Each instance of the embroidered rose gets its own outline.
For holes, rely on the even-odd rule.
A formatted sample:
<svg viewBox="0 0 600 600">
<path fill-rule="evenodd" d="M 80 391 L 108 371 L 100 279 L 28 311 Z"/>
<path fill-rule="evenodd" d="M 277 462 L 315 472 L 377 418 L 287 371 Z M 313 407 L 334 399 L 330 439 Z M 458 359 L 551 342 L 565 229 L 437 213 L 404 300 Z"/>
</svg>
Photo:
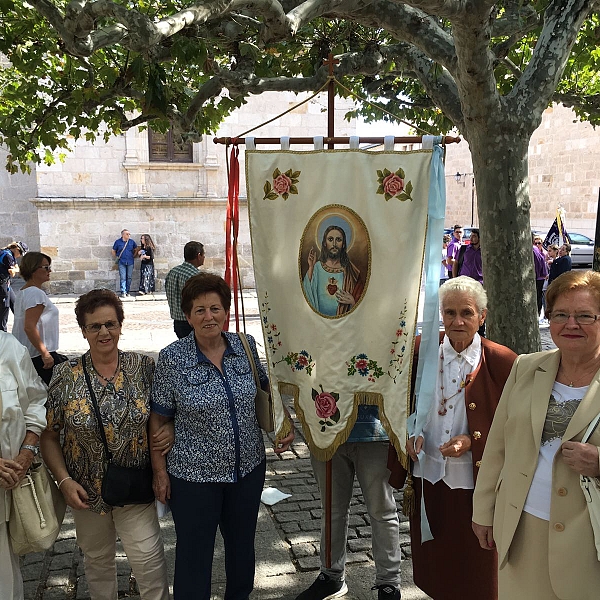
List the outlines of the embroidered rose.
<svg viewBox="0 0 600 600">
<path fill-rule="evenodd" d="M 337 407 L 336 400 L 332 394 L 327 392 L 320 392 L 314 399 L 316 407 L 316 412 L 317 416 L 323 419 L 327 419 L 334 415 L 338 411 Z"/>
<path fill-rule="evenodd" d="M 273 189 L 279 194 L 289 193 L 290 189 L 291 189 L 292 183 L 291 179 L 285 174 L 281 172 L 273 181 Z"/>
<path fill-rule="evenodd" d="M 384 192 L 388 194 L 392 197 L 399 193 L 403 191 L 404 187 L 404 180 L 395 173 L 392 173 L 383 179 L 383 186 Z"/>
</svg>

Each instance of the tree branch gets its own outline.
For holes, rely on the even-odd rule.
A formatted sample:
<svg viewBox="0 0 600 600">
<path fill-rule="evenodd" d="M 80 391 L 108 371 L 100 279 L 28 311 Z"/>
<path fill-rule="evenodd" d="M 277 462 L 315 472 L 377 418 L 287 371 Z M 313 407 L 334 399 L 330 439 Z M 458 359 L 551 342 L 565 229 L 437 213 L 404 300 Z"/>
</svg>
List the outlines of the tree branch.
<svg viewBox="0 0 600 600">
<path fill-rule="evenodd" d="M 537 41 L 536 47 L 532 57 L 523 74 L 507 97 L 510 112 L 516 115 L 537 115 L 535 119 L 527 119 L 532 132 L 537 126 L 543 112 L 548 105 L 562 75 L 572 47 L 576 40 L 578 32 L 584 20 L 592 10 L 595 0 L 554 0 L 546 10 L 544 26 Z"/>
</svg>

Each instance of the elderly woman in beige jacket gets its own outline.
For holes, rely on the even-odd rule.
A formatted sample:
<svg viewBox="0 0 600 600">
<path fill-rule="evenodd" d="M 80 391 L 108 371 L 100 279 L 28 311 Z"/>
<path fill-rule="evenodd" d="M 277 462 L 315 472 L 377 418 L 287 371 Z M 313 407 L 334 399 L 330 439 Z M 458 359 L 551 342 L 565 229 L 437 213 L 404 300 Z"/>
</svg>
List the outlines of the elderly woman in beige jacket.
<svg viewBox="0 0 600 600">
<path fill-rule="evenodd" d="M 18 485 L 25 475 L 38 450 L 39 435 L 46 424 L 45 410 L 46 388 L 33 366 L 27 350 L 10 334 L 0 330 L 0 526 L 0 599 L 5 600 L 23 600 L 23 585 L 18 558 L 12 551 L 8 535 L 7 524 L 10 511 L 11 490 Z"/>
<path fill-rule="evenodd" d="M 499 600 L 597 600 L 600 596 L 600 568 L 587 504 L 579 484 L 579 475 L 600 478 L 599 448 L 600 430 L 596 430 L 588 443 L 580 443 L 584 433 L 600 411 L 600 273 L 572 271 L 559 276 L 548 288 L 546 299 L 552 338 L 558 349 L 518 357 L 504 389 L 486 445 L 474 495 L 473 528 L 483 549 L 497 547 L 499 570 Z"/>
</svg>

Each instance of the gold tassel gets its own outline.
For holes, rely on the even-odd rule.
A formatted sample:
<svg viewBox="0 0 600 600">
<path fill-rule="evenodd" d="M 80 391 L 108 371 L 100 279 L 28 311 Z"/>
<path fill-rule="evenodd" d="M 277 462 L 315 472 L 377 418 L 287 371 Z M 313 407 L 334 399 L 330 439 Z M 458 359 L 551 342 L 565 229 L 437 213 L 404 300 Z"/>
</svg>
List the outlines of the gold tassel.
<svg viewBox="0 0 600 600">
<path fill-rule="evenodd" d="M 413 486 L 413 480 L 410 472 L 407 476 L 406 484 L 403 493 L 402 511 L 404 515 L 408 517 L 412 516 L 415 510 L 415 494 Z"/>
</svg>

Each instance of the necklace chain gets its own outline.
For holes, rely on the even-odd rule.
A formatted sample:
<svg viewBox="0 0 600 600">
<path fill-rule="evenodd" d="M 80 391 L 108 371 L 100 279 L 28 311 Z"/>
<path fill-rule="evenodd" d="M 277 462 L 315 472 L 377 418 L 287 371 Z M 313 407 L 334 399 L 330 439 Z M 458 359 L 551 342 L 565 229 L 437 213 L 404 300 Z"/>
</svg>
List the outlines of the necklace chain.
<svg viewBox="0 0 600 600">
<path fill-rule="evenodd" d="M 440 364 L 441 384 L 440 384 L 442 399 L 440 405 L 438 409 L 438 413 L 440 416 L 444 416 L 447 414 L 447 410 L 446 405 L 448 401 L 457 396 L 463 391 L 466 385 L 465 379 L 461 379 L 458 389 L 455 393 L 447 397 L 444 394 L 444 356 L 443 351 L 440 354 Z M 457 356 L 461 356 L 460 354 Z"/>
<path fill-rule="evenodd" d="M 567 376 L 566 372 L 562 364 L 560 366 L 560 370 L 562 370 L 563 375 L 568 382 L 569 380 L 568 387 L 574 387 L 574 384 L 579 381 L 590 375 L 591 371 L 587 372 L 583 375 L 572 380 L 571 379 L 571 378 Z M 595 365 L 593 373 L 597 372 L 597 368 Z"/>
<path fill-rule="evenodd" d="M 108 384 L 112 384 L 114 381 L 119 371 L 120 367 L 120 356 L 119 356 L 117 361 L 117 365 L 115 370 L 112 376 L 108 377 L 108 378 L 99 373 L 99 372 L 92 362 L 92 365 L 95 371 L 99 378 L 100 378 Z"/>
</svg>

